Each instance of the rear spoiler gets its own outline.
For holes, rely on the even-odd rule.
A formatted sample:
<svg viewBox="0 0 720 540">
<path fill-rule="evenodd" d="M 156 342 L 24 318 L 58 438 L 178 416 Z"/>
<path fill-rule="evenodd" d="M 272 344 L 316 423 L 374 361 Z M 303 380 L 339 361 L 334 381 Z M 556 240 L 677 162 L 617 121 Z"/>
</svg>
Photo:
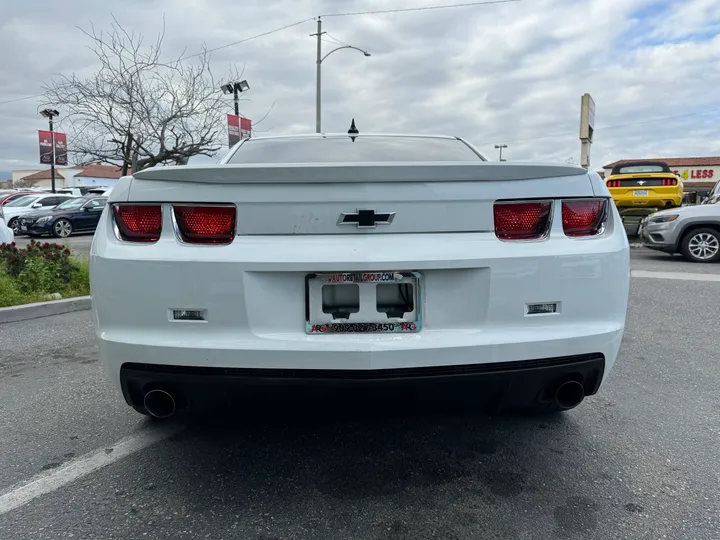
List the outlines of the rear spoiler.
<svg viewBox="0 0 720 540">
<path fill-rule="evenodd" d="M 458 182 L 527 180 L 588 175 L 587 169 L 566 165 L 531 163 L 465 162 L 400 162 L 396 163 L 346 163 L 341 165 L 336 163 L 264 164 L 226 164 L 151 168 L 133 173 L 133 178 L 141 180 L 225 184 L 343 183 L 394 182 Z"/>
</svg>

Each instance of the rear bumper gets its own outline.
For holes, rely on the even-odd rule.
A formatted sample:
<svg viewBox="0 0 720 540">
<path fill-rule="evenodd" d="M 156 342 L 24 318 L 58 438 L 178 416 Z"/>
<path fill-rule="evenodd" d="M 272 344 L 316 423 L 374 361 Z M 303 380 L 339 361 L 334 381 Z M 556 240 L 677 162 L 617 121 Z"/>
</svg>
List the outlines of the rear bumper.
<svg viewBox="0 0 720 540">
<path fill-rule="evenodd" d="M 541 403 L 552 403 L 556 388 L 565 381 L 577 381 L 583 385 L 586 395 L 596 394 L 607 368 L 603 354 L 591 354 L 511 362 L 377 370 L 333 370 L 214 368 L 128 363 L 123 365 L 120 371 L 120 382 L 124 398 L 129 405 L 141 409 L 145 392 L 157 388 L 172 392 L 181 408 L 191 409 L 207 400 L 223 400 L 238 396 L 247 397 L 259 392 L 265 397 L 278 390 L 282 396 L 289 390 L 322 396 L 323 392 L 342 389 L 345 396 L 346 392 L 371 391 L 376 399 L 384 392 L 394 395 L 408 390 L 424 400 L 467 398 L 483 402 L 492 401 L 495 406 L 513 407 Z"/>
</svg>

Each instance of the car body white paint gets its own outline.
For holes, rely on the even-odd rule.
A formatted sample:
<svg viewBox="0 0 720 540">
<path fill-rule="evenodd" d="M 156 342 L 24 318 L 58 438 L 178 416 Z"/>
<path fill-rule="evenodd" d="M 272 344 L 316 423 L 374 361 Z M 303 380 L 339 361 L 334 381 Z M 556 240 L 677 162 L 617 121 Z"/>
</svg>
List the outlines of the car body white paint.
<svg viewBox="0 0 720 540">
<path fill-rule="evenodd" d="M 167 167 L 120 179 L 108 202 L 163 202 L 163 233 L 156 243 L 144 245 L 121 242 L 116 236 L 108 203 L 91 246 L 91 281 L 94 315 L 101 359 L 110 378 L 120 387 L 120 367 L 126 362 L 181 366 L 355 370 L 367 370 L 505 362 L 595 353 L 605 355 L 604 381 L 616 359 L 624 330 L 630 277 L 628 243 L 618 212 L 612 203 L 603 233 L 589 238 L 568 238 L 561 224 L 560 198 L 610 196 L 598 175 L 574 167 L 478 162 L 471 165 L 440 163 L 371 164 L 382 169 L 383 181 L 372 181 L 368 165 L 306 164 L 267 167 L 226 165 L 227 156 L 217 165 L 202 167 Z M 308 335 L 304 329 L 304 279 L 311 272 L 378 271 L 406 268 L 421 273 L 423 327 L 420 333 Z M 231 202 L 238 206 L 238 233 L 231 245 L 222 246 L 194 246 L 182 244 L 174 233 L 171 202 Z M 509 242 L 497 239 L 493 227 L 493 204 L 497 199 L 555 198 L 550 234 L 542 240 Z M 368 230 L 337 227 L 338 214 L 365 207 L 398 213 L 391 226 Z M 201 309 L 207 312 L 206 322 L 177 322 L 168 315 L 171 309 Z M 559 303 L 559 313 L 527 316 L 527 303 Z M 293 172 L 307 181 L 292 181 Z"/>
</svg>

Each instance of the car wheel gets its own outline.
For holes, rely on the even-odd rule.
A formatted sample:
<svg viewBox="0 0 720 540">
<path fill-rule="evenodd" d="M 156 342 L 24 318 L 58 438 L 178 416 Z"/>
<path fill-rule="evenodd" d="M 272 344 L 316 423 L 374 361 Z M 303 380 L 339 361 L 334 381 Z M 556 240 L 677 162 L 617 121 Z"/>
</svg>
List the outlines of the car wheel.
<svg viewBox="0 0 720 540">
<path fill-rule="evenodd" d="M 73 230 L 71 222 L 66 219 L 58 219 L 53 225 L 53 236 L 60 238 L 65 238 L 70 236 Z"/>
<path fill-rule="evenodd" d="M 19 220 L 16 218 L 12 218 L 7 225 L 11 230 L 12 228 L 14 235 L 19 235 L 21 231 L 20 232 L 20 227 Z"/>
<path fill-rule="evenodd" d="M 700 228 L 692 231 L 685 235 L 681 244 L 681 251 L 685 258 L 692 262 L 703 262 L 701 263 L 714 262 L 720 260 L 720 233 L 714 229 L 706 228 Z"/>
</svg>

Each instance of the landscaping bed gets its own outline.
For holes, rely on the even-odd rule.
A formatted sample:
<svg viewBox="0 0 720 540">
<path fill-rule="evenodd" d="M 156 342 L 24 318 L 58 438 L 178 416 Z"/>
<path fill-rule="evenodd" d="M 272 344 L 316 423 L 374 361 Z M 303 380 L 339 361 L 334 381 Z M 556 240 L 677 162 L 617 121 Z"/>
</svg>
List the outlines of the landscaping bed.
<svg viewBox="0 0 720 540">
<path fill-rule="evenodd" d="M 45 301 L 63 299 L 89 295 L 89 277 L 88 264 L 84 261 L 73 260 L 71 250 L 59 244 L 33 241 L 25 248 L 19 248 L 14 243 L 0 245 L 0 307 L 5 307 Z"/>
</svg>

